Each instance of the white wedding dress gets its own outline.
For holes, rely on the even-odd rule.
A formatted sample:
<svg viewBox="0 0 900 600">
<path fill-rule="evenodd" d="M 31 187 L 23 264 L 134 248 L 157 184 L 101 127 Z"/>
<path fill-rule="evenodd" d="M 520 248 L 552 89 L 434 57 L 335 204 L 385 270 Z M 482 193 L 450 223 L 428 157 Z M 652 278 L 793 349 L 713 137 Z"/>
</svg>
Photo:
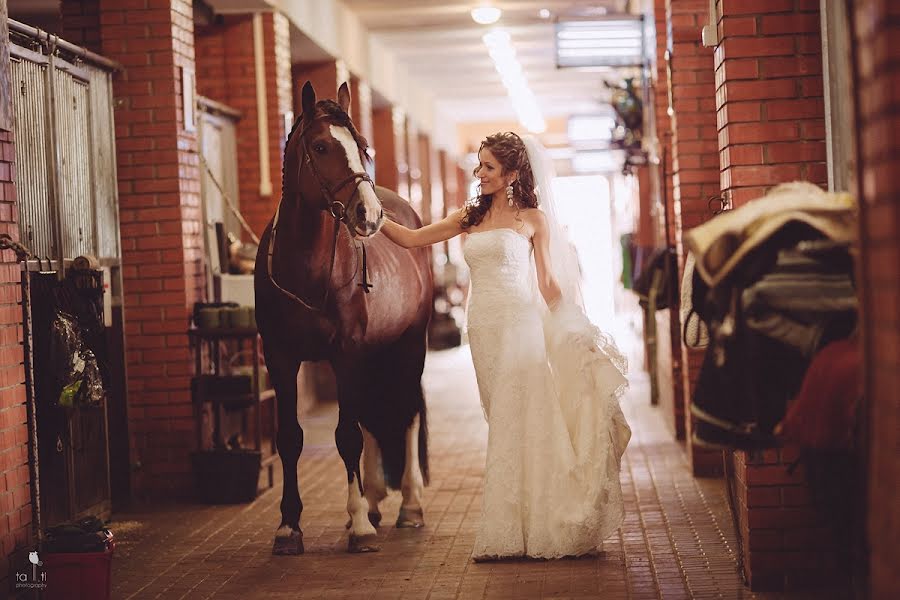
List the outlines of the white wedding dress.
<svg viewBox="0 0 900 600">
<path fill-rule="evenodd" d="M 527 556 L 546 559 L 600 552 L 603 540 L 619 529 L 625 513 L 619 476 L 620 461 L 631 434 L 617 400 L 627 385 L 624 361 L 612 342 L 588 321 L 579 307 L 568 303 L 550 314 L 537 291 L 531 240 L 510 228 L 469 233 L 464 250 L 472 281 L 468 311 L 468 335 L 482 403 L 489 426 L 489 434 L 481 521 L 473 553 L 475 559 Z"/>
</svg>

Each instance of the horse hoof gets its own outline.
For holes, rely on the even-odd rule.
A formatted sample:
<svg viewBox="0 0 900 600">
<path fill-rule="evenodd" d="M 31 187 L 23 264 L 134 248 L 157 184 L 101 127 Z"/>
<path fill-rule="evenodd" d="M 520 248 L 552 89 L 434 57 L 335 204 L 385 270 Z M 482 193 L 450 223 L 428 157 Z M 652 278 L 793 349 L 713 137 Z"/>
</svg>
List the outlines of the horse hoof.
<svg viewBox="0 0 900 600">
<path fill-rule="evenodd" d="M 289 532 L 282 533 L 280 529 L 275 537 L 273 547 L 273 555 L 299 555 L 304 553 L 303 536 L 301 531 L 290 529 Z"/>
<path fill-rule="evenodd" d="M 368 535 L 357 536 L 350 534 L 348 549 L 350 553 L 358 553 L 377 552 L 381 549 L 377 543 L 377 536 L 372 534 Z"/>
<path fill-rule="evenodd" d="M 401 508 L 398 517 L 396 524 L 396 528 L 419 528 L 425 525 L 423 511 L 421 508 L 417 509 L 407 509 Z"/>
</svg>

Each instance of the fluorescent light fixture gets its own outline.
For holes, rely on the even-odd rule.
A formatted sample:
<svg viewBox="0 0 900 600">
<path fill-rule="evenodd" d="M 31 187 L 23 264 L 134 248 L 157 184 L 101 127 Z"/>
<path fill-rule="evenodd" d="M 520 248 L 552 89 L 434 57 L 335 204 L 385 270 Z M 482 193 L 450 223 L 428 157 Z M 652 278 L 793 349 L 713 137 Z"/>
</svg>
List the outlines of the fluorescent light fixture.
<svg viewBox="0 0 900 600">
<path fill-rule="evenodd" d="M 500 18 L 502 12 L 499 8 L 488 5 L 482 5 L 473 9 L 472 9 L 470 13 L 473 20 L 478 24 L 487 25 L 497 22 Z"/>
<path fill-rule="evenodd" d="M 499 29 L 494 29 L 482 37 L 503 84 L 506 88 L 514 110 L 520 123 L 531 133 L 543 133 L 546 129 L 546 123 L 542 115 L 536 99 L 528 84 L 514 50 L 509 33 Z"/>
<path fill-rule="evenodd" d="M 644 62 L 644 26 L 642 17 L 616 16 L 593 18 L 589 20 L 572 20 L 557 22 L 556 28 L 557 67 L 622 67 L 641 66 Z"/>
</svg>

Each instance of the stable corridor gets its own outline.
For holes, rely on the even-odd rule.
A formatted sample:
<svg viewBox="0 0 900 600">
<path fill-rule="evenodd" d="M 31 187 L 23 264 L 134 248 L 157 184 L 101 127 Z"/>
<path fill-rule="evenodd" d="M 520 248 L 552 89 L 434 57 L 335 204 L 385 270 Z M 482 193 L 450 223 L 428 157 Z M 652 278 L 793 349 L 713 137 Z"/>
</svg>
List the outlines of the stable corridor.
<svg viewBox="0 0 900 600">
<path fill-rule="evenodd" d="M 637 342 L 633 335 L 618 336 L 630 352 L 632 386 L 622 405 L 635 433 L 622 465 L 627 519 L 621 534 L 610 539 L 600 557 L 553 561 L 510 561 L 474 564 L 470 557 L 478 521 L 487 429 L 481 412 L 468 347 L 428 354 L 424 387 L 428 398 L 432 481 L 425 494 L 426 527 L 422 530 L 394 529 L 400 494 L 395 492 L 383 504 L 384 524 L 380 529 L 381 553 L 356 555 L 347 554 L 345 472 L 332 440 L 338 414 L 334 405 L 321 406 L 303 419 L 306 441 L 299 468 L 304 511 L 302 521 L 307 554 L 297 557 L 271 556 L 272 535 L 279 518 L 280 485 L 266 492 L 250 505 L 228 506 L 179 505 L 150 511 L 117 514 L 110 526 L 118 540 L 113 563 L 113 598 L 319 599 L 584 598 L 624 599 L 737 598 L 823 598 L 823 595 L 753 594 L 743 587 L 736 569 L 733 528 L 722 479 L 692 479 L 682 447 L 672 439 L 656 410 L 650 406 L 647 379 L 635 357 Z"/>
</svg>

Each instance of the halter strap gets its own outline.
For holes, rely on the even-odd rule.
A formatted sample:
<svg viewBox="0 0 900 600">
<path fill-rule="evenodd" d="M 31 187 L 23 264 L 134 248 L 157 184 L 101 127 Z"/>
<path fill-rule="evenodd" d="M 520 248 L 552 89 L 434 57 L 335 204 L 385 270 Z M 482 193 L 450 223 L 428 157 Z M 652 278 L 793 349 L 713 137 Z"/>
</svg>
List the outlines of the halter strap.
<svg viewBox="0 0 900 600">
<path fill-rule="evenodd" d="M 305 137 L 309 128 L 318 118 L 309 123 L 299 132 L 303 157 L 298 174 L 298 193 L 302 194 L 299 183 L 304 165 L 308 164 L 321 190 L 327 204 L 321 209 L 328 212 L 334 220 L 331 255 L 328 276 L 325 282 L 325 289 L 320 308 L 313 306 L 277 283 L 272 272 L 276 235 L 281 205 L 284 201 L 284 195 L 279 203 L 274 217 L 267 250 L 267 265 L 268 277 L 274 287 L 309 310 L 322 313 L 327 302 L 336 259 L 337 242 L 341 222 L 347 223 L 347 206 L 334 196 L 355 181 L 356 185 L 350 200 L 358 194 L 359 183 L 366 182 L 374 187 L 374 183 L 367 172 L 354 172 L 329 188 L 308 151 Z M 367 294 L 373 286 L 367 282 L 366 247 L 362 244 L 363 283 L 359 284 Z"/>
</svg>

